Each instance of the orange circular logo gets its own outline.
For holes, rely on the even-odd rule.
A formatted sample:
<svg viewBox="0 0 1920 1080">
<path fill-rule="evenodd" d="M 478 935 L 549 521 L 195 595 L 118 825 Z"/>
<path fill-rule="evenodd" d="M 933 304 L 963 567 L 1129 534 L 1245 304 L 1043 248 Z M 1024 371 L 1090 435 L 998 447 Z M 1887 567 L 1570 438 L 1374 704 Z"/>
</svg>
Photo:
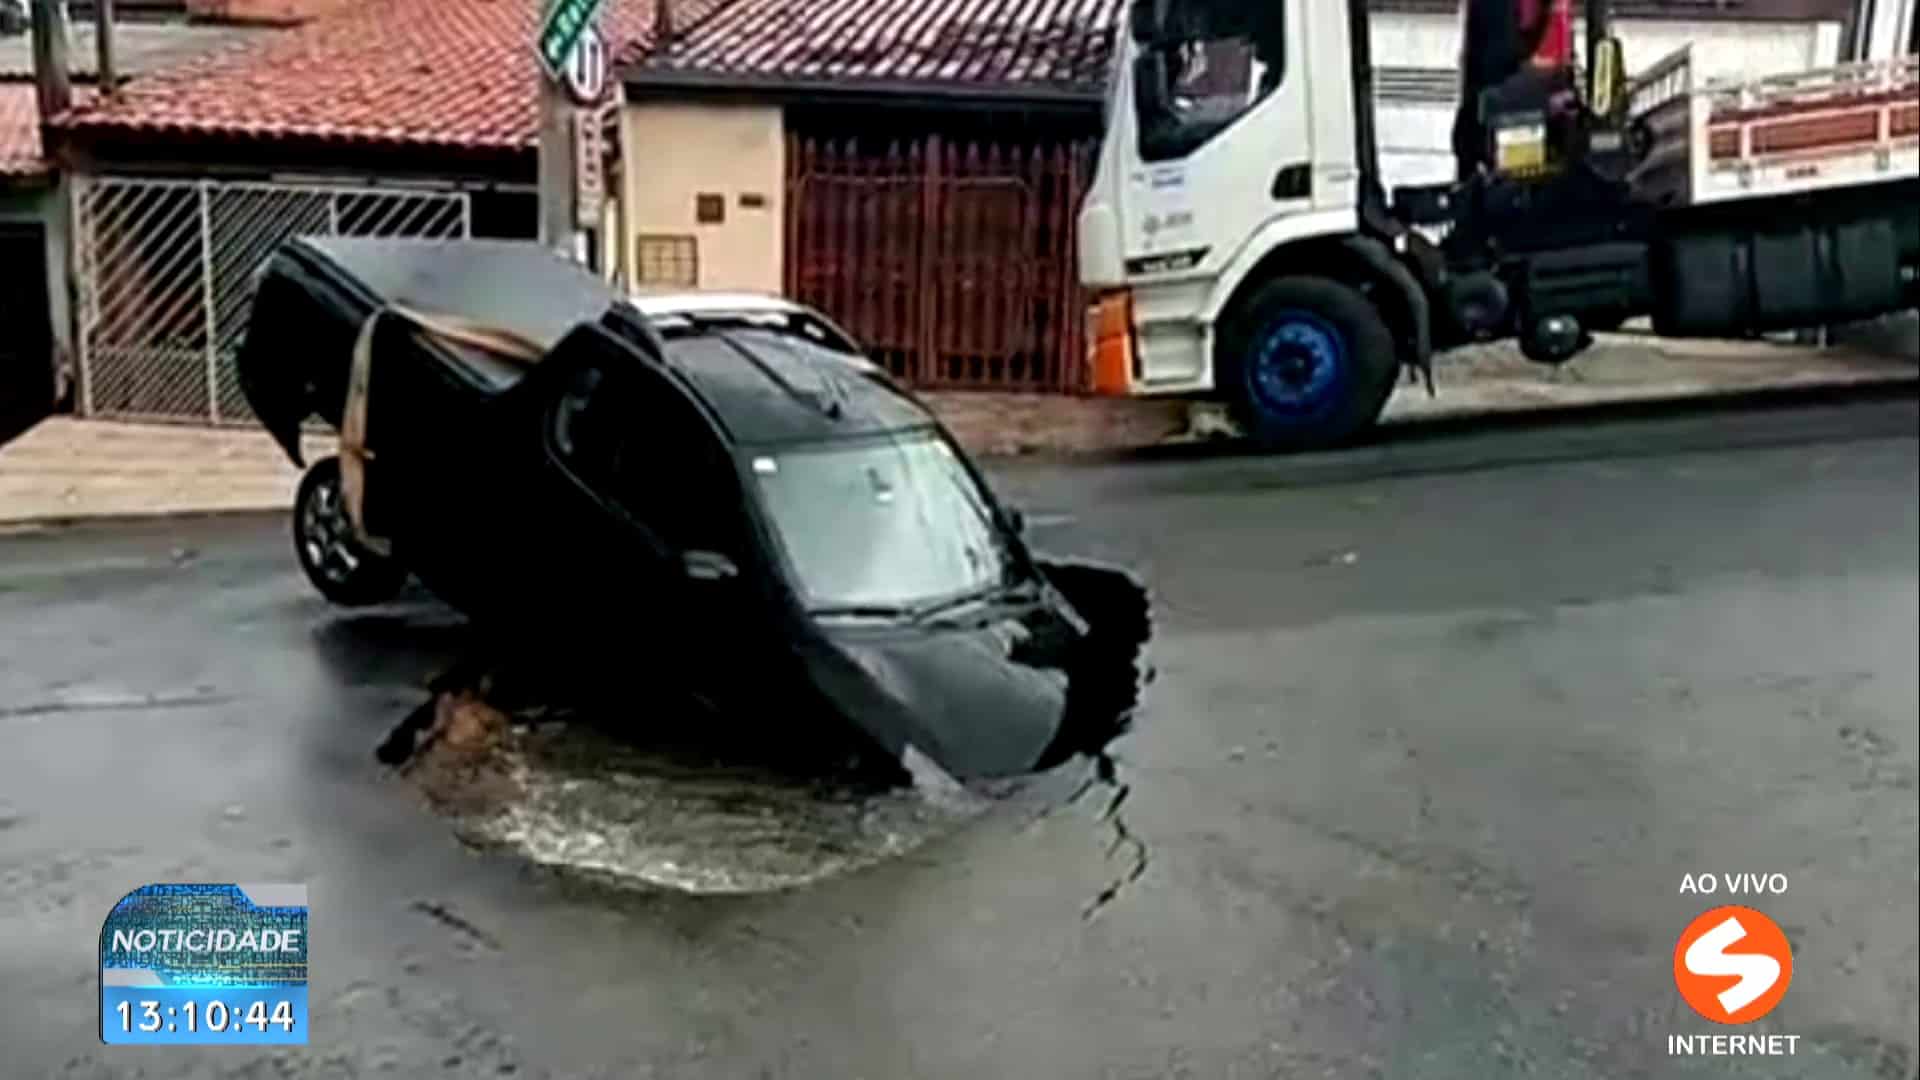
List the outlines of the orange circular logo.
<svg viewBox="0 0 1920 1080">
<path fill-rule="evenodd" d="M 1673 956 L 1674 979 L 1681 996 L 1701 1017 L 1723 1024 L 1744 1024 L 1760 1019 L 1774 1009 L 1785 994 L 1792 977 L 1792 953 L 1785 934 L 1773 920 L 1754 909 L 1741 906 L 1721 906 L 1705 912 L 1690 923 L 1680 937 Z"/>
</svg>

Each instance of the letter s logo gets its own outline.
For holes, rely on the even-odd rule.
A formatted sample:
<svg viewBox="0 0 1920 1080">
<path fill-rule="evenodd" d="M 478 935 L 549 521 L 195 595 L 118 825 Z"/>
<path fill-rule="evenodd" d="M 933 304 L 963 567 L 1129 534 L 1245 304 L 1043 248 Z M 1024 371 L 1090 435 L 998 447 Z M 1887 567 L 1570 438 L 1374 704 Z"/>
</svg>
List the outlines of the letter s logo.
<svg viewBox="0 0 1920 1080">
<path fill-rule="evenodd" d="M 1751 908 L 1727 906 L 1710 910 L 1694 920 L 1681 935 L 1674 954 L 1675 983 L 1687 1003 L 1704 1018 L 1725 1024 L 1746 1024 L 1766 1015 L 1780 1002 L 1791 980 L 1792 960 L 1790 947 L 1783 932 L 1770 918 Z"/>
</svg>

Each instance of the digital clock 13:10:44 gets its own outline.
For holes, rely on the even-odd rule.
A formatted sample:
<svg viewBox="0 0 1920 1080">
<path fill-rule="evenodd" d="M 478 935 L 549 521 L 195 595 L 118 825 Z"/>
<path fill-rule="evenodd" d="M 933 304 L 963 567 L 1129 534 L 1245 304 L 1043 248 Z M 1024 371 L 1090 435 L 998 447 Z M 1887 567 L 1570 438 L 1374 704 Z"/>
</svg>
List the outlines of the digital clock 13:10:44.
<svg viewBox="0 0 1920 1080">
<path fill-rule="evenodd" d="M 302 1044 L 308 1042 L 306 986 L 241 987 L 229 986 L 161 987 L 114 987 L 107 987 L 102 1012 L 103 1041 L 120 1044 L 207 1043 L 257 1043 Z"/>
<path fill-rule="evenodd" d="M 275 1003 L 270 1010 L 266 1001 L 257 999 L 240 1009 L 218 1000 L 201 1003 L 189 998 L 177 1006 L 163 1006 L 155 1000 L 120 1001 L 117 1006 L 122 1031 L 159 1032 L 163 1026 L 169 1031 L 222 1033 L 249 1024 L 257 1031 L 265 1032 L 270 1024 L 279 1025 L 282 1031 L 292 1033 L 295 1022 L 292 1004 L 284 1000 Z"/>
</svg>

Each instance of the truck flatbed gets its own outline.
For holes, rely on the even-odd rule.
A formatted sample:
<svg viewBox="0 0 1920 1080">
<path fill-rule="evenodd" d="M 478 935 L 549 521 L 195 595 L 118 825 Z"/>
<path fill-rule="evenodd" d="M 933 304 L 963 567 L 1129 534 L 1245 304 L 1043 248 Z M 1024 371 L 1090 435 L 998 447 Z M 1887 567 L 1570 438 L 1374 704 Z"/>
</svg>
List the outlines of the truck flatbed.
<svg viewBox="0 0 1920 1080">
<path fill-rule="evenodd" d="M 1920 55 L 1862 62 L 1747 80 L 1709 80 L 1694 86 L 1690 49 L 1682 49 L 1645 70 L 1633 83 L 1634 111 L 1645 121 L 1653 137 L 1653 148 L 1634 178 L 1637 194 L 1662 206 L 1700 205 L 1816 192 L 1831 188 L 1920 178 Z"/>
</svg>

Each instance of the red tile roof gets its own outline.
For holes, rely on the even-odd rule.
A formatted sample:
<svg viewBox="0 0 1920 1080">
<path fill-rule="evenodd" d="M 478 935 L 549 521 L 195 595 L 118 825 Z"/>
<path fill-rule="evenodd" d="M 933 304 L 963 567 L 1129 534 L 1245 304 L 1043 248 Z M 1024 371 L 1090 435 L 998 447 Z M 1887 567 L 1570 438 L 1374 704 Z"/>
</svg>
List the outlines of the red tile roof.
<svg viewBox="0 0 1920 1080">
<path fill-rule="evenodd" d="M 31 176 L 43 174 L 49 170 L 42 153 L 39 116 L 35 87 L 31 82 L 0 82 L 0 176 Z"/>
<path fill-rule="evenodd" d="M 826 91 L 874 86 L 1000 94 L 1062 92 L 1091 97 L 1103 87 L 1121 5 L 1118 0 L 734 0 L 698 22 L 681 21 L 671 42 L 655 50 L 640 42 L 620 51 L 624 75 L 632 83 L 780 84 Z"/>
<path fill-rule="evenodd" d="M 55 126 L 82 139 L 90 133 L 241 137 L 340 144 L 521 150 L 537 145 L 537 80 L 540 76 L 532 39 L 541 0 L 376 0 L 131 82 L 115 101 L 69 112 Z M 601 22 L 611 41 L 646 41 L 651 24 L 651 0 L 608 0 Z"/>
</svg>

